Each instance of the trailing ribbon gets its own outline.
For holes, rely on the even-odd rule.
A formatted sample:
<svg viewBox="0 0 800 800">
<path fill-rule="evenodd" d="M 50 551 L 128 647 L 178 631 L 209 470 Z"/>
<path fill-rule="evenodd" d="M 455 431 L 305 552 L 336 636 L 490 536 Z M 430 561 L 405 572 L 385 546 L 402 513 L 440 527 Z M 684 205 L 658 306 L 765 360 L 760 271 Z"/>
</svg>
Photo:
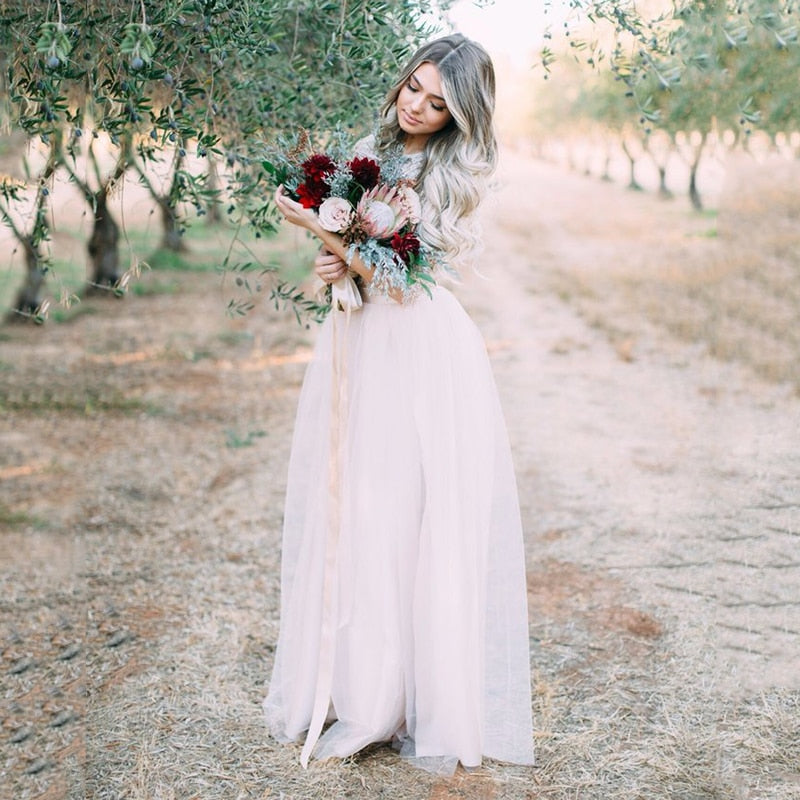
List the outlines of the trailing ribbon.
<svg viewBox="0 0 800 800">
<path fill-rule="evenodd" d="M 349 274 L 331 284 L 331 304 L 333 309 L 341 311 L 352 311 L 360 309 L 363 304 L 363 300 L 361 295 L 353 278 Z M 313 295 L 320 301 L 324 300 L 325 291 L 328 284 L 320 280 L 313 291 Z"/>
<path fill-rule="evenodd" d="M 363 301 L 353 278 L 348 274 L 343 277 L 332 284 L 332 306 L 334 309 L 347 312 L 361 308 Z"/>
<path fill-rule="evenodd" d="M 321 733 L 330 706 L 335 656 L 335 635 L 338 610 L 337 552 L 341 522 L 341 491 L 342 447 L 345 439 L 348 394 L 346 362 L 350 316 L 351 310 L 360 308 L 362 301 L 354 282 L 349 276 L 338 281 L 349 283 L 358 299 L 358 305 L 344 305 L 345 325 L 341 341 L 338 330 L 339 316 L 335 312 L 332 321 L 332 372 L 330 438 L 328 489 L 329 518 L 325 548 L 322 603 L 322 616 L 319 647 L 317 679 L 313 709 L 308 732 L 301 754 L 301 764 L 305 768 Z M 347 294 L 351 289 L 347 287 L 342 290 Z"/>
</svg>

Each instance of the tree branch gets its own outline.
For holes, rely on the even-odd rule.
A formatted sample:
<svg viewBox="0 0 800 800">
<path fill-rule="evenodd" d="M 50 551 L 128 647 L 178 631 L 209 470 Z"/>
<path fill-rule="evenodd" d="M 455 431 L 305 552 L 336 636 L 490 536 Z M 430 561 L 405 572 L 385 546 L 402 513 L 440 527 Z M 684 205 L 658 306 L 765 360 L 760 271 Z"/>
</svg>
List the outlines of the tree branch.
<svg viewBox="0 0 800 800">
<path fill-rule="evenodd" d="M 5 207 L 3 203 L 0 203 L 0 212 L 6 225 L 8 226 L 19 243 L 24 245 L 27 237 L 20 231 L 11 215 L 9 210 Z"/>
<path fill-rule="evenodd" d="M 85 199 L 90 203 L 93 199 L 95 194 L 87 182 L 82 179 L 76 172 L 70 164 L 63 151 L 63 147 L 59 146 L 59 154 L 61 158 L 61 162 L 68 173 L 71 181 L 75 184 L 84 196 Z"/>
</svg>

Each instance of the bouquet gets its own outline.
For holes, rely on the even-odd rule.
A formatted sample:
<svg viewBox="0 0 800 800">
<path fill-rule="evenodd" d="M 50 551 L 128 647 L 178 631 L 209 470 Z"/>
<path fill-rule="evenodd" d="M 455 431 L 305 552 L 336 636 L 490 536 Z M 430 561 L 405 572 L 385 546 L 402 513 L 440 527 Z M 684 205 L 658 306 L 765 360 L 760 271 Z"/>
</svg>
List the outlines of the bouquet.
<svg viewBox="0 0 800 800">
<path fill-rule="evenodd" d="M 302 131 L 297 144 L 275 160 L 262 162 L 264 167 L 292 198 L 318 213 L 320 226 L 326 230 L 340 234 L 348 247 L 347 260 L 349 264 L 357 251 L 363 262 L 375 270 L 370 287 L 386 292 L 397 290 L 405 297 L 419 286 L 429 292 L 433 280 L 431 251 L 420 241 L 418 234 L 422 202 L 409 179 L 402 177 L 399 154 L 380 163 L 369 157 L 346 158 L 338 153 L 353 151 L 342 143 L 341 137 L 334 139 L 330 152 L 307 152 L 310 148 L 307 134 Z M 331 304 L 341 310 L 360 307 L 361 297 L 353 279 L 348 275 L 331 286 Z"/>
</svg>

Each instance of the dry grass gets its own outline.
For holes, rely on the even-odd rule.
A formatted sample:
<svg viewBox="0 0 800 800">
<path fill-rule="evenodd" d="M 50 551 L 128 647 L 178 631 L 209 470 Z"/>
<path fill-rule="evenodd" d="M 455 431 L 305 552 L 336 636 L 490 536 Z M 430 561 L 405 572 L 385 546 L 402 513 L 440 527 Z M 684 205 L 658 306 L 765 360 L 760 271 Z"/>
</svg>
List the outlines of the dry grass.
<svg viewBox="0 0 800 800">
<path fill-rule="evenodd" d="M 6 403 L 0 469 L 4 493 L 0 523 L 0 614 L 3 626 L 0 796 L 12 798 L 163 800 L 430 798 L 434 800 L 797 800 L 800 796 L 800 694 L 787 688 L 733 694 L 713 615 L 704 595 L 693 605 L 669 604 L 666 592 L 647 592 L 650 572 L 634 585 L 638 551 L 616 570 L 602 566 L 600 537 L 623 539 L 629 532 L 597 519 L 597 506 L 610 504 L 625 481 L 577 486 L 563 526 L 544 530 L 548 499 L 539 461 L 541 429 L 515 443 L 530 558 L 531 637 L 537 765 L 530 769 L 487 762 L 478 772 L 442 779 L 410 767 L 382 745 L 351 758 L 299 768 L 299 746 L 281 746 L 266 737 L 260 709 L 277 633 L 281 505 L 292 418 L 310 337 L 291 320 L 262 313 L 234 322 L 223 317 L 224 299 L 212 274 L 174 272 L 180 293 L 129 298 L 58 326 L 13 330 L 4 342 L 3 394 Z M 501 377 L 522 381 L 552 362 L 600 358 L 593 330 L 572 328 L 562 301 L 578 307 L 619 344 L 608 356 L 627 370 L 639 366 L 636 343 L 645 310 L 651 319 L 681 318 L 688 337 L 708 300 L 693 301 L 688 286 L 726 283 L 728 274 L 706 259 L 719 241 L 684 233 L 710 224 L 673 207 L 663 212 L 673 224 L 661 251 L 683 254 L 675 272 L 631 281 L 634 266 L 652 256 L 658 235 L 627 216 L 617 232 L 593 221 L 597 244 L 561 228 L 549 243 L 553 260 L 540 262 L 542 282 L 561 287 L 561 295 L 518 293 L 534 317 L 551 310 L 564 325 L 530 362 L 518 333 L 498 337 L 493 352 Z M 706 541 L 745 564 L 763 544 L 724 544 L 734 512 L 726 508 L 692 528 L 648 533 L 642 547 L 685 549 L 685 560 L 700 559 Z M 683 474 L 684 463 L 645 450 L 631 469 L 659 481 Z M 525 241 L 514 239 L 506 269 L 521 288 L 530 274 Z M 770 519 L 789 552 L 799 534 L 788 509 Z M 511 416 L 526 420 L 527 398 L 518 383 Z M 776 294 L 762 276 L 748 278 L 751 293 Z M 666 310 L 660 317 L 643 301 L 659 296 Z M 719 560 L 709 580 L 733 576 Z M 766 523 L 742 521 L 744 538 Z M 598 252 L 613 260 L 602 274 L 597 269 Z M 669 552 L 661 554 L 664 571 L 677 565 Z M 556 258 L 565 247 L 574 247 L 572 260 Z M 504 323 L 498 306 L 482 312 Z M 782 567 L 778 549 L 764 556 Z M 690 295 L 688 310 L 671 304 Z M 782 592 L 792 601 L 789 576 Z"/>
<path fill-rule="evenodd" d="M 142 604 L 109 610 L 89 600 L 90 619 L 114 622 L 88 626 L 78 670 L 64 665 L 43 669 L 44 659 L 30 671 L 29 682 L 18 686 L 24 705 L 37 692 L 51 701 L 26 710 L 37 729 L 29 748 L 15 753 L 9 764 L 11 797 L 34 797 L 48 786 L 60 785 L 65 798 L 122 798 L 364 798 L 425 797 L 599 799 L 669 798 L 673 800 L 800 797 L 800 700 L 796 694 L 775 692 L 743 702 L 721 702 L 709 681 L 716 667 L 700 632 L 667 619 L 668 636 L 620 638 L 566 619 L 550 626 L 551 640 L 534 644 L 537 766 L 530 770 L 489 763 L 476 773 L 438 780 L 403 763 L 386 747 L 377 746 L 351 759 L 313 764 L 307 772 L 298 767 L 299 746 L 279 746 L 265 736 L 259 705 L 272 650 L 254 596 L 254 577 L 270 566 L 249 551 L 246 565 L 242 560 L 180 559 L 163 568 L 150 564 L 145 575 L 139 567 L 127 575 L 89 579 L 99 589 L 113 581 L 115 591 L 134 595 L 137 582 L 160 606 Z M 66 708 L 76 716 L 61 728 L 46 727 L 35 716 Z M 52 632 L 46 625 L 23 635 L 34 656 Z M 120 629 L 130 637 L 112 648 L 111 638 Z M 43 761 L 48 765 L 32 776 L 23 771 Z M 139 539 L 139 548 L 157 544 Z M 65 597 L 47 599 L 64 605 Z"/>
<path fill-rule="evenodd" d="M 727 800 L 757 796 L 800 797 L 800 786 L 794 785 L 800 760 L 800 744 L 797 711 L 798 697 L 790 693 L 769 695 L 747 703 L 719 702 L 712 685 L 704 685 L 704 678 L 714 673 L 714 663 L 697 662 L 703 645 L 692 641 L 697 631 L 674 629 L 673 647 L 641 665 L 618 663 L 589 667 L 570 688 L 555 695 L 560 725 L 554 726 L 539 749 L 543 797 L 614 798 L 630 799 L 643 798 L 717 798 Z"/>
<path fill-rule="evenodd" d="M 777 158 L 760 164 L 742 155 L 731 157 L 718 211 L 699 215 L 686 211 L 678 201 L 667 203 L 648 196 L 638 200 L 639 213 L 629 213 L 634 203 L 621 199 L 629 225 L 627 232 L 615 223 L 621 205 L 598 207 L 588 227 L 581 218 L 571 222 L 593 256 L 589 262 L 567 256 L 556 264 L 550 281 L 561 297 L 577 306 L 595 326 L 607 330 L 613 339 L 629 337 L 641 313 L 680 339 L 703 345 L 712 356 L 744 363 L 767 380 L 790 383 L 800 389 L 800 280 L 800 165 Z M 648 251 L 624 248 L 624 239 L 648 243 Z"/>
</svg>

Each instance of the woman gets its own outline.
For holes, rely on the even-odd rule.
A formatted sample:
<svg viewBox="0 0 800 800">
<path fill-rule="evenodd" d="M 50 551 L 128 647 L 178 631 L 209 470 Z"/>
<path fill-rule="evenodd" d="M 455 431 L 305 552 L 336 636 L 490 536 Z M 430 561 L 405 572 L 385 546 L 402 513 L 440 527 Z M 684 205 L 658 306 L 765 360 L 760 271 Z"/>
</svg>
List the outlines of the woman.
<svg viewBox="0 0 800 800">
<path fill-rule="evenodd" d="M 364 306 L 352 313 L 332 312 L 322 329 L 301 393 L 289 470 L 283 542 L 281 631 L 265 710 L 272 733 L 283 742 L 306 737 L 301 759 L 350 756 L 371 742 L 391 741 L 418 765 L 441 773 L 480 765 L 482 756 L 515 763 L 532 763 L 529 660 L 523 546 L 516 487 L 505 428 L 485 348 L 478 331 L 450 292 L 437 284 L 432 293 L 384 294 L 370 287 L 373 270 L 355 254 L 348 267 L 342 238 L 321 228 L 316 215 L 277 190 L 276 205 L 290 223 L 306 228 L 323 243 L 314 269 L 325 282 L 336 282 L 350 270 L 363 286 Z M 402 145 L 406 174 L 415 181 L 423 203 L 422 238 L 452 266 L 463 262 L 476 243 L 471 217 L 496 161 L 493 66 L 483 47 L 457 34 L 428 43 L 416 52 L 382 107 L 378 134 L 359 143 L 358 155 L 381 156 Z"/>
</svg>

